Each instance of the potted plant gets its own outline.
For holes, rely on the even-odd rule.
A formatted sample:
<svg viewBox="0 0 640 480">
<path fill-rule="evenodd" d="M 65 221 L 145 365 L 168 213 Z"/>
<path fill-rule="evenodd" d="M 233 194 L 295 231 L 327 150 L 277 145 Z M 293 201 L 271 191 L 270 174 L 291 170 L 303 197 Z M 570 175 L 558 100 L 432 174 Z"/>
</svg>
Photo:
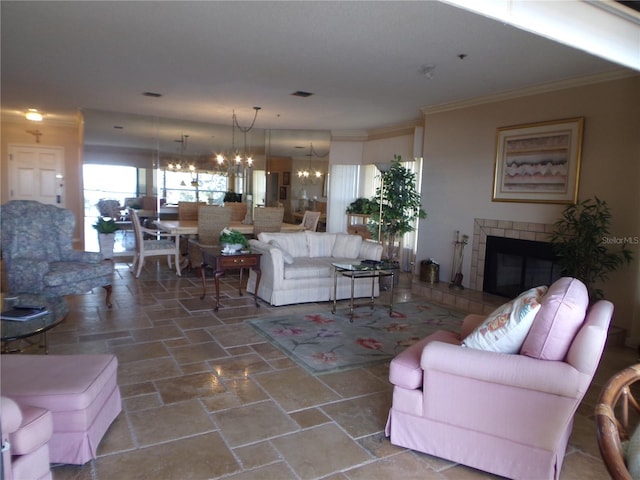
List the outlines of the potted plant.
<svg viewBox="0 0 640 480">
<path fill-rule="evenodd" d="M 220 238 L 219 236 L 220 243 L 223 247 L 223 251 L 230 253 L 235 252 L 244 248 L 248 246 L 247 238 L 240 232 L 235 230 L 224 228 L 221 233 Z"/>
<path fill-rule="evenodd" d="M 346 212 L 348 214 L 362 214 L 367 215 L 371 214 L 373 210 L 375 210 L 377 206 L 376 202 L 373 201 L 367 198 L 362 197 L 355 200 L 347 207 Z"/>
<path fill-rule="evenodd" d="M 376 189 L 376 197 L 371 199 L 372 206 L 369 229 L 374 238 L 378 239 L 386 248 L 384 254 L 389 261 L 398 261 L 398 249 L 403 235 L 415 230 L 414 221 L 419 218 L 426 218 L 427 214 L 422 208 L 419 194 L 417 190 L 415 173 L 404 167 L 401 163 L 401 156 L 395 155 L 390 167 L 386 172 L 382 172 L 382 185 Z M 380 198 L 382 198 L 382 218 L 380 218 Z M 379 231 L 382 238 L 378 238 Z"/>
<path fill-rule="evenodd" d="M 105 219 L 105 217 L 100 216 L 93 225 L 93 228 L 97 230 L 100 249 L 104 259 L 109 259 L 113 258 L 113 250 L 115 242 L 115 232 L 120 229 L 116 222 L 113 218 Z"/>
<path fill-rule="evenodd" d="M 603 298 L 603 290 L 594 287 L 594 283 L 598 281 L 603 282 L 607 280 L 610 272 L 614 271 L 624 264 L 629 264 L 632 259 L 632 253 L 627 247 L 625 239 L 620 239 L 621 247 L 615 250 L 605 247 L 606 243 L 617 244 L 617 241 L 612 241 L 608 235 L 611 217 L 609 208 L 605 201 L 595 196 L 595 200 L 588 199 L 565 208 L 561 219 L 554 223 L 554 228 L 550 239 L 563 274 L 581 280 L 586 286 L 592 301 Z"/>
</svg>

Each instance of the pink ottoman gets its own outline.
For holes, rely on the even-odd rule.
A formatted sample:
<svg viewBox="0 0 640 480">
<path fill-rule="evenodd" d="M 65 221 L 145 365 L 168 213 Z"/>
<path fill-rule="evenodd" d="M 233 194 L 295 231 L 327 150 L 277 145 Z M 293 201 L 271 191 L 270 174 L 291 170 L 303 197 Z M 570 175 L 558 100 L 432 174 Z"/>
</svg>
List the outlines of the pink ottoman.
<svg viewBox="0 0 640 480">
<path fill-rule="evenodd" d="M 53 418 L 53 434 L 49 443 L 51 463 L 82 464 L 96 457 L 97 447 L 108 428 L 121 411 L 121 400 L 117 380 L 117 358 L 113 355 L 22 355 L 2 355 L 0 361 L 2 394 L 12 398 L 20 404 L 36 406 L 49 410 Z"/>
</svg>

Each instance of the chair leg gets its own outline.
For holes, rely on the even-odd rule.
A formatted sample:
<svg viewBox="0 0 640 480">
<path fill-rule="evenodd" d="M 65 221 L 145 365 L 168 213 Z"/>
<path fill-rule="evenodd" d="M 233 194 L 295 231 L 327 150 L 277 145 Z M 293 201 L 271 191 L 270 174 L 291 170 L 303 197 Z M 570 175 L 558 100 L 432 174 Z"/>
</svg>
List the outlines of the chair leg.
<svg viewBox="0 0 640 480">
<path fill-rule="evenodd" d="M 138 278 L 139 278 L 144 262 L 144 257 L 140 256 L 138 260 L 138 266 L 137 271 L 135 277 Z"/>
<path fill-rule="evenodd" d="M 112 285 L 107 285 L 102 287 L 106 290 L 106 306 L 109 308 L 113 307 L 112 306 L 111 300 L 112 290 Z"/>
<path fill-rule="evenodd" d="M 181 276 L 181 268 L 179 256 L 179 254 L 178 252 L 175 256 L 175 265 L 177 276 Z M 170 255 L 169 258 L 170 259 Z M 168 261 L 170 262 L 170 260 Z"/>
</svg>

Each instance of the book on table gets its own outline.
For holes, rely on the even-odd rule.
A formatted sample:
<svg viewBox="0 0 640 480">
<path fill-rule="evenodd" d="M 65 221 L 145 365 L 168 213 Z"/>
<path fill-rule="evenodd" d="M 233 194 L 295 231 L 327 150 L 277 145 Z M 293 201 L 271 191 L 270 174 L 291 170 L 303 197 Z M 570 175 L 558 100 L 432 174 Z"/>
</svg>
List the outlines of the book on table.
<svg viewBox="0 0 640 480">
<path fill-rule="evenodd" d="M 17 306 L 0 313 L 0 319 L 4 320 L 19 321 L 25 321 L 44 316 L 50 312 L 45 307 L 35 306 Z"/>
</svg>

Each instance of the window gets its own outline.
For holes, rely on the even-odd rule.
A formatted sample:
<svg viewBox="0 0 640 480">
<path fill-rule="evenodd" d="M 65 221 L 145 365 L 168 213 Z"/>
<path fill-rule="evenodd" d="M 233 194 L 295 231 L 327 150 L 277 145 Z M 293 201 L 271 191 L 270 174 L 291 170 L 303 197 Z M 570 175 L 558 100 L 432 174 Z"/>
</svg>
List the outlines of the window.
<svg viewBox="0 0 640 480">
<path fill-rule="evenodd" d="M 83 171 L 84 195 L 84 212 L 85 217 L 97 217 L 99 213 L 96 205 L 100 199 L 109 199 L 118 200 L 122 206 L 126 197 L 137 197 L 137 181 L 138 171 L 137 167 L 92 164 L 83 164 Z"/>
<path fill-rule="evenodd" d="M 166 199 L 166 203 L 171 204 L 176 204 L 181 201 L 203 201 L 212 204 L 222 204 L 225 192 L 228 190 L 228 177 L 213 173 L 200 171 L 196 173 L 188 172 L 180 172 L 168 170 L 158 170 L 158 183 L 161 187 L 162 193 L 162 197 Z"/>
</svg>

